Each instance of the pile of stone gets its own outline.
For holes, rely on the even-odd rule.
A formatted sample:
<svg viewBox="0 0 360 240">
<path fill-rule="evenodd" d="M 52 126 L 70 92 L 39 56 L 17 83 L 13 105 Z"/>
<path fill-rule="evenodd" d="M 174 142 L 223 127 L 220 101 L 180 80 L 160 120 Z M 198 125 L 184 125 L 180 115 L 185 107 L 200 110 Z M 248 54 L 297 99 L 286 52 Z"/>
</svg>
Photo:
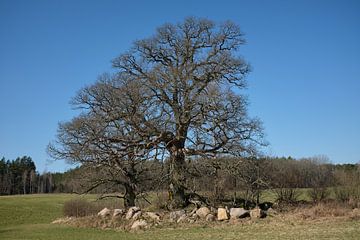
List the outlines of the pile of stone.
<svg viewBox="0 0 360 240">
<path fill-rule="evenodd" d="M 136 230 L 149 228 L 151 224 L 155 224 L 160 222 L 161 221 L 161 217 L 159 213 L 151 212 L 144 212 L 138 207 L 132 207 L 127 210 L 127 211 L 123 209 L 114 209 L 112 212 L 110 209 L 106 208 L 102 209 L 98 214 L 99 217 L 104 218 L 112 218 L 113 220 L 117 220 L 121 219 L 125 220 L 125 222 L 129 224 L 128 228 L 131 230 Z"/>
<path fill-rule="evenodd" d="M 205 207 L 196 208 L 188 214 L 183 210 L 175 211 L 170 213 L 170 221 L 179 223 L 183 222 L 187 222 L 192 223 L 198 220 L 201 220 L 209 222 L 216 221 L 225 221 L 231 219 L 251 218 L 253 219 L 260 218 L 264 218 L 267 216 L 267 212 L 258 208 L 250 210 L 246 210 L 243 208 L 219 208 L 217 209 Z"/>
<path fill-rule="evenodd" d="M 216 219 L 214 212 L 214 210 L 212 211 L 207 207 L 201 207 L 199 208 L 195 208 L 191 211 L 188 213 L 185 212 L 185 210 L 180 210 L 172 212 L 170 212 L 169 217 L 170 222 L 185 223 L 193 223 L 200 220 L 207 221 L 215 221 Z"/>
<path fill-rule="evenodd" d="M 107 208 L 102 209 L 98 214 L 99 217 L 104 218 L 121 219 L 125 220 L 128 229 L 133 230 L 146 229 L 154 225 L 162 224 L 162 222 L 181 223 L 188 223 L 190 224 L 203 221 L 208 222 L 223 221 L 247 218 L 253 219 L 264 218 L 267 216 L 267 211 L 261 210 L 259 207 L 251 210 L 247 210 L 243 208 L 211 208 L 205 207 L 195 208 L 191 211 L 186 212 L 184 209 L 165 213 L 149 212 L 144 212 L 138 207 L 132 207 L 127 210 L 121 209 L 114 209 L 113 211 Z"/>
</svg>

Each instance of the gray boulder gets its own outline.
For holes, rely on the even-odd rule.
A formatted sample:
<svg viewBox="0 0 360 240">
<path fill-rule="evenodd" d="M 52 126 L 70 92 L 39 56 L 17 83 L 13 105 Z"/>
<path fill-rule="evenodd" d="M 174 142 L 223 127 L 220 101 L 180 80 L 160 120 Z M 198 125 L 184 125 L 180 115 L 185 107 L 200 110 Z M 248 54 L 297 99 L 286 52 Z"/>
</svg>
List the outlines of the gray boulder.
<svg viewBox="0 0 360 240">
<path fill-rule="evenodd" d="M 145 228 L 148 226 L 147 222 L 144 220 L 136 220 L 133 224 L 132 223 L 131 230 L 137 230 Z"/>
<path fill-rule="evenodd" d="M 249 211 L 244 209 L 245 208 L 231 208 L 230 211 L 230 218 L 235 219 L 237 218 L 241 218 L 250 217 L 250 213 Z"/>
<path fill-rule="evenodd" d="M 171 212 L 170 211 L 170 215 L 169 216 L 171 221 L 175 221 L 180 217 L 183 215 L 185 215 L 185 210 L 180 210 Z"/>
<path fill-rule="evenodd" d="M 145 212 L 145 213 L 144 215 L 151 219 L 155 221 L 160 221 L 160 215 L 158 213 L 150 212 Z"/>
<path fill-rule="evenodd" d="M 112 215 L 111 214 L 111 210 L 107 208 L 102 209 L 100 212 L 99 211 L 97 215 L 101 217 L 104 217 Z"/>
<path fill-rule="evenodd" d="M 216 220 L 216 218 L 213 214 L 209 214 L 207 215 L 205 220 L 209 222 L 212 222 Z"/>
<path fill-rule="evenodd" d="M 267 216 L 266 211 L 260 209 L 260 208 L 257 207 L 251 210 L 250 211 L 250 217 L 254 219 L 257 218 L 265 218 Z"/>
<path fill-rule="evenodd" d="M 272 208 L 268 208 L 270 209 L 267 209 L 266 213 L 267 215 L 271 215 L 272 216 L 277 215 L 277 211 Z"/>
<path fill-rule="evenodd" d="M 113 217 L 117 217 L 122 216 L 125 212 L 125 210 L 121 209 L 114 209 L 113 216 Z"/>
<path fill-rule="evenodd" d="M 196 212 L 196 213 L 201 219 L 205 219 L 208 214 L 210 214 L 210 209 L 206 207 L 203 207 L 199 208 Z"/>
<path fill-rule="evenodd" d="M 136 206 L 129 208 L 126 214 L 125 218 L 128 220 L 130 220 L 136 212 L 140 211 L 140 208 L 138 207 L 134 207 Z"/>
<path fill-rule="evenodd" d="M 132 219 L 137 220 L 142 216 L 142 212 L 140 211 L 138 211 L 134 213 L 132 217 Z"/>
</svg>

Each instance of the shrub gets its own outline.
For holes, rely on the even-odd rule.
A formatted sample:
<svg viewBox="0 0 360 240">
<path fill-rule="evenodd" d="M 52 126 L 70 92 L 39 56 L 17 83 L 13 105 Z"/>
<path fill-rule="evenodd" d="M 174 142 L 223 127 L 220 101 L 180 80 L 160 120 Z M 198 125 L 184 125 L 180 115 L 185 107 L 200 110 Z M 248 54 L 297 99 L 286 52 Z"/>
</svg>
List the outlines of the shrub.
<svg viewBox="0 0 360 240">
<path fill-rule="evenodd" d="M 339 186 L 334 189 L 335 197 L 338 202 L 346 203 L 352 207 L 355 208 L 359 208 L 360 206 L 360 187 L 356 186 Z"/>
<path fill-rule="evenodd" d="M 65 201 L 63 211 L 65 216 L 72 217 L 80 217 L 92 215 L 97 213 L 99 209 L 98 207 L 91 203 L 83 199 L 72 199 L 74 200 Z"/>
<path fill-rule="evenodd" d="M 341 186 L 339 187 L 334 188 L 335 197 L 337 201 L 342 202 L 347 202 L 351 199 L 352 191 L 350 187 Z"/>
<path fill-rule="evenodd" d="M 276 202 L 280 203 L 281 204 L 289 204 L 296 203 L 300 194 L 300 192 L 295 188 L 277 188 L 279 189 L 275 189 L 274 191 L 276 195 Z"/>
<path fill-rule="evenodd" d="M 314 187 L 308 191 L 308 193 L 313 202 L 319 202 L 323 201 L 329 197 L 330 193 L 330 191 L 325 187 Z"/>
</svg>

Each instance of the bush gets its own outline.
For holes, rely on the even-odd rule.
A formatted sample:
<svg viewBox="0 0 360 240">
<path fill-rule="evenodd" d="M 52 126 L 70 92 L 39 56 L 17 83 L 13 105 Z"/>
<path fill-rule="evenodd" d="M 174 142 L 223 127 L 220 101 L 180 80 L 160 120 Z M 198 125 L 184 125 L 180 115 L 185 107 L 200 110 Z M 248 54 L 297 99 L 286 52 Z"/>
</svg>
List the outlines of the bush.
<svg viewBox="0 0 360 240">
<path fill-rule="evenodd" d="M 329 197 L 330 193 L 330 191 L 325 187 L 315 187 L 311 189 L 310 189 L 308 193 L 313 202 L 321 202 L 325 200 Z"/>
<path fill-rule="evenodd" d="M 338 202 L 346 203 L 352 207 L 355 208 L 359 208 L 360 206 L 360 187 L 356 186 L 339 186 L 334 189 L 335 197 Z"/>
<path fill-rule="evenodd" d="M 300 192 L 295 188 L 279 188 L 274 190 L 275 193 L 277 198 L 276 197 L 276 202 L 280 203 L 281 204 L 291 204 L 296 203 L 300 194 Z"/>
<path fill-rule="evenodd" d="M 336 187 L 334 190 L 336 200 L 340 202 L 347 202 L 351 199 L 352 193 L 350 192 L 352 192 L 350 187 L 340 186 L 341 187 Z"/>
<path fill-rule="evenodd" d="M 360 204 L 360 169 L 357 168 L 353 170 L 348 170 L 344 169 L 336 171 L 336 175 L 337 185 L 334 189 L 335 196 L 337 201 L 343 202 L 347 202 L 348 203 L 354 207 L 358 207 Z"/>
<path fill-rule="evenodd" d="M 65 216 L 72 217 L 82 217 L 96 214 L 98 212 L 99 208 L 93 204 L 83 199 L 74 199 L 65 202 L 64 205 L 63 211 Z"/>
</svg>

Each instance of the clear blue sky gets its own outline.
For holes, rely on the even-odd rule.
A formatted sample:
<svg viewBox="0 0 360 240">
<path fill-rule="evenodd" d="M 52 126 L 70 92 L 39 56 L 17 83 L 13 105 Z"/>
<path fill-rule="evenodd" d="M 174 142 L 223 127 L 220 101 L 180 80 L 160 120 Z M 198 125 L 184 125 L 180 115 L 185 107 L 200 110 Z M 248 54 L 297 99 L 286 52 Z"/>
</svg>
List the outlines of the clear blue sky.
<svg viewBox="0 0 360 240">
<path fill-rule="evenodd" d="M 324 154 L 334 163 L 354 163 L 360 160 L 360 1 L 286 1 L 205 1 L 99 1 L 32 1 L 0 0 L 0 157 L 11 159 L 24 155 L 32 156 L 39 171 L 62 171 L 70 167 L 63 162 L 50 162 L 46 152 L 46 145 L 55 138 L 58 121 L 69 120 L 78 113 L 72 110 L 69 101 L 81 87 L 92 84 L 100 73 L 111 70 L 110 60 L 128 49 L 134 40 L 150 36 L 156 28 L 166 22 L 176 23 L 188 16 L 206 17 L 216 21 L 232 20 L 240 25 L 248 42 L 241 50 L 241 54 L 251 63 L 253 71 L 248 78 L 249 87 L 246 92 L 251 103 L 249 110 L 251 114 L 262 119 L 270 146 L 266 150 L 269 155 L 290 156 L 298 158 Z"/>
</svg>

